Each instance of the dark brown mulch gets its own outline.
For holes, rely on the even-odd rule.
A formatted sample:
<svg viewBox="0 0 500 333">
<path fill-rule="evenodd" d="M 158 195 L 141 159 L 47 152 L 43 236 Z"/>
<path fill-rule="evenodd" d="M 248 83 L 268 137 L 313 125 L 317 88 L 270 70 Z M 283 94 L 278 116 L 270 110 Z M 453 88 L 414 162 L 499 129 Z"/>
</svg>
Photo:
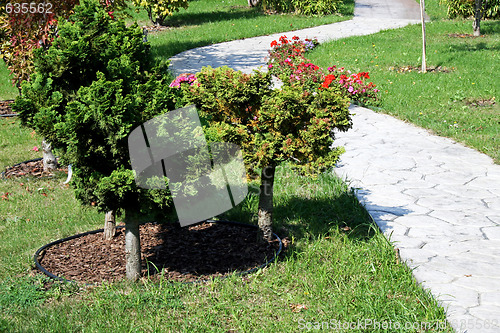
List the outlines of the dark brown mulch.
<svg viewBox="0 0 500 333">
<path fill-rule="evenodd" d="M 415 66 L 410 65 L 406 66 L 394 66 L 389 68 L 390 71 L 395 71 L 399 73 L 417 72 L 421 73 L 421 66 Z M 426 69 L 427 72 L 449 73 L 456 69 L 454 68 L 449 68 L 441 66 L 428 66 Z"/>
<path fill-rule="evenodd" d="M 19 177 L 23 176 L 44 177 L 53 176 L 53 173 L 49 172 L 43 172 L 43 160 L 38 160 L 40 161 L 36 161 L 24 163 L 24 162 L 14 166 L 7 168 L 3 174 L 5 178 Z M 55 170 L 60 171 L 67 173 L 68 172 L 67 167 L 60 166 Z"/>
<path fill-rule="evenodd" d="M 224 276 L 236 271 L 241 272 L 260 266 L 273 257 L 279 246 L 278 240 L 264 244 L 257 242 L 257 229 L 228 224 L 204 222 L 193 226 L 181 228 L 178 224 L 164 224 L 148 223 L 140 226 L 142 260 L 143 264 L 142 275 L 160 278 L 159 269 L 166 279 L 187 282 Z M 125 278 L 124 229 L 118 229 L 117 234 L 112 241 L 104 241 L 101 233 L 87 235 L 47 248 L 39 259 L 42 266 L 51 273 L 69 280 L 88 283 L 99 283 L 103 281 L 115 281 Z"/>
<path fill-rule="evenodd" d="M 15 101 L 12 100 L 7 100 L 3 101 L 0 101 L 0 115 L 14 114 L 13 113 L 13 112 L 10 105 L 11 104 Z"/>
<path fill-rule="evenodd" d="M 483 35 L 479 36 L 475 36 L 471 34 L 464 34 L 458 33 L 454 33 L 452 34 L 448 34 L 449 37 L 458 38 L 475 38 L 486 37 Z"/>
<path fill-rule="evenodd" d="M 482 107 L 491 106 L 495 104 L 496 102 L 494 97 L 490 98 L 483 98 L 469 99 L 464 102 L 466 105 L 474 107 Z"/>
</svg>

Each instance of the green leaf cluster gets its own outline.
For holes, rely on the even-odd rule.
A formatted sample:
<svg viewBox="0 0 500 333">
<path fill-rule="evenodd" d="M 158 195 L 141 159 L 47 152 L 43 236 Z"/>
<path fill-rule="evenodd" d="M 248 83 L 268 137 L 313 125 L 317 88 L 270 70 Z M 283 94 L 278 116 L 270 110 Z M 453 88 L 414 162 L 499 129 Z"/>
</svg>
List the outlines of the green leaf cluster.
<svg viewBox="0 0 500 333">
<path fill-rule="evenodd" d="M 160 25 L 164 25 L 167 17 L 171 15 L 175 12 L 179 10 L 179 8 L 188 8 L 188 0 L 133 0 L 134 6 L 144 8 L 147 12 L 150 20 L 155 24 Z"/>
<path fill-rule="evenodd" d="M 448 16 L 451 18 L 461 17 L 465 18 L 474 17 L 475 7 L 475 0 L 441 0 L 441 3 L 448 6 Z M 482 1 L 482 6 L 481 10 L 483 19 L 496 19 L 500 18 L 500 0 L 490 0 L 486 1 Z"/>
<path fill-rule="evenodd" d="M 293 12 L 297 14 L 306 15 L 328 15 L 333 14 L 338 12 L 343 3 L 343 0 L 262 0 L 259 4 L 264 10 L 268 10 L 280 12 Z"/>
<path fill-rule="evenodd" d="M 82 203 L 96 205 L 101 211 L 114 210 L 125 207 L 138 210 L 142 207 L 164 208 L 170 206 L 170 198 L 166 190 L 141 190 L 136 187 L 130 164 L 127 139 L 130 132 L 145 121 L 174 108 L 179 91 L 168 86 L 172 78 L 167 71 L 167 64 L 155 64 L 151 55 L 148 44 L 143 42 L 142 32 L 136 24 L 127 28 L 122 20 L 112 20 L 96 0 L 83 0 L 68 21 L 59 25 L 59 36 L 47 50 L 39 49 L 35 55 L 36 70 L 31 81 L 23 83 L 21 96 L 16 99 L 13 108 L 20 116 L 23 125 L 33 128 L 52 143 L 53 147 L 59 149 L 64 163 L 72 164 L 74 172 L 73 181 L 77 197 Z"/>
</svg>

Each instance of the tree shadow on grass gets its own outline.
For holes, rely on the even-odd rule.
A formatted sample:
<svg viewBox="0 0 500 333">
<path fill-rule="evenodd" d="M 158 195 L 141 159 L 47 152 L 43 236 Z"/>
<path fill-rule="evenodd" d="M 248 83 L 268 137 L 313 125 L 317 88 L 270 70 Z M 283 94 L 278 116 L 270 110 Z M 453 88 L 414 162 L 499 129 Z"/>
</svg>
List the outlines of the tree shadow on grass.
<svg viewBox="0 0 500 333">
<path fill-rule="evenodd" d="M 232 9 L 223 11 L 215 11 L 195 13 L 183 12 L 177 13 L 165 21 L 166 26 L 173 27 L 188 26 L 199 25 L 207 23 L 246 19 L 250 19 L 262 16 L 266 16 L 264 13 L 255 8 L 235 8 L 236 10 Z"/>
<path fill-rule="evenodd" d="M 273 222 L 273 231 L 281 238 L 287 237 L 295 240 L 299 251 L 301 244 L 340 232 L 350 239 L 366 241 L 372 238 L 376 233 L 376 228 L 366 210 L 360 204 L 353 192 L 349 191 L 331 198 L 309 198 L 298 195 L 279 200 L 282 203 L 274 203 Z M 246 199 L 239 206 L 224 214 L 222 218 L 252 224 L 257 224 L 258 188 L 252 186 Z"/>
<path fill-rule="evenodd" d="M 486 21 L 482 21 L 481 24 L 481 30 L 482 34 L 487 35 L 496 35 L 500 34 L 500 24 L 499 20 L 490 20 Z"/>
</svg>

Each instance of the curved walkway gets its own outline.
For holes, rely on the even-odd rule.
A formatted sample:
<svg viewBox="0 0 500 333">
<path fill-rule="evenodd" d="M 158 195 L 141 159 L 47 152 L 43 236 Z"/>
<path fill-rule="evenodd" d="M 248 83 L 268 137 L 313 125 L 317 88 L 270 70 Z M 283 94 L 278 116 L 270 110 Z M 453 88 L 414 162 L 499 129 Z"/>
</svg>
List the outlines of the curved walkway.
<svg viewBox="0 0 500 333">
<path fill-rule="evenodd" d="M 351 182 L 351 186 L 357 189 L 357 195 L 386 236 L 393 242 L 419 282 L 433 293 L 447 311 L 447 318 L 458 332 L 500 332 L 500 168 L 487 156 L 448 139 L 432 135 L 425 130 L 362 107 L 352 106 L 353 129 L 345 133 L 338 133 L 335 144 L 345 146 L 346 152 L 342 157 L 336 172 Z M 320 42 L 357 35 L 367 35 L 386 29 L 396 28 L 419 22 L 419 6 L 412 0 L 358 0 L 353 20 L 302 30 L 224 43 L 190 50 L 177 55 L 171 59 L 173 73 L 195 72 L 208 65 L 215 67 L 224 65 L 247 72 L 264 65 L 270 42 L 283 34 L 305 38 L 317 37 Z"/>
</svg>

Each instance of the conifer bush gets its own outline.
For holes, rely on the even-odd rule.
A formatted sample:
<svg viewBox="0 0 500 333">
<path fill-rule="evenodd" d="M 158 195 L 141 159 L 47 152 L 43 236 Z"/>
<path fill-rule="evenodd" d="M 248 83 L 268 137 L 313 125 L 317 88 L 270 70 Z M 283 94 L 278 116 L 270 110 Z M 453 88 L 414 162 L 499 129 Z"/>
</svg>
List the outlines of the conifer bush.
<svg viewBox="0 0 500 333">
<path fill-rule="evenodd" d="M 106 212 L 112 210 L 123 213 L 127 231 L 137 235 L 135 239 L 138 243 L 138 225 L 143 214 L 154 212 L 160 215 L 168 212 L 172 206 L 170 197 L 166 190 L 150 190 L 140 189 L 136 186 L 129 156 L 127 137 L 132 130 L 146 121 L 175 107 L 175 101 L 178 91 L 168 86 L 172 79 L 168 74 L 166 64 L 154 64 L 148 44 L 143 42 L 142 30 L 136 25 L 127 28 L 123 21 L 114 19 L 100 6 L 97 0 L 83 0 L 68 21 L 59 24 L 59 35 L 48 49 L 36 49 L 35 54 L 35 71 L 31 80 L 22 84 L 22 96 L 17 98 L 12 107 L 19 115 L 23 125 L 33 128 L 52 143 L 59 150 L 64 163 L 72 164 L 74 170 L 72 183 L 76 196 L 83 204 L 95 206 L 101 211 Z M 135 281 L 140 275 L 140 253 L 127 253 L 127 258 L 133 259 L 133 267 L 129 268 L 129 259 L 127 259 L 127 277 Z"/>
</svg>

